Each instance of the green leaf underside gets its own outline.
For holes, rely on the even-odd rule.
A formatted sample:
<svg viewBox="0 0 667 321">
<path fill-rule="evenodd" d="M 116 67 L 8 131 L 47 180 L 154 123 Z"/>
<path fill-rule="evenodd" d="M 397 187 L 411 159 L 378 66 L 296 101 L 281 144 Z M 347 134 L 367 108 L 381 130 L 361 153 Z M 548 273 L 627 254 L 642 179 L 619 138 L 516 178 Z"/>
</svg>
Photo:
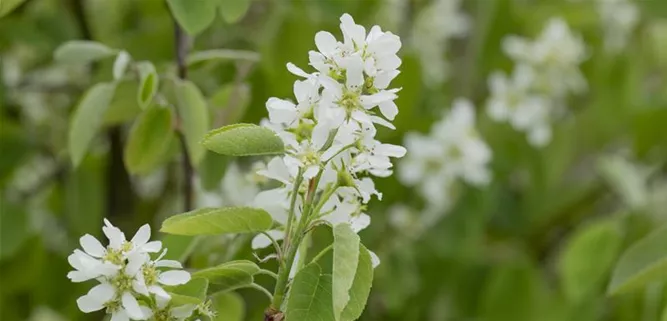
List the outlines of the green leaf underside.
<svg viewBox="0 0 667 321">
<path fill-rule="evenodd" d="M 201 300 L 205 300 L 208 289 L 209 283 L 207 279 L 198 277 L 194 277 L 187 283 L 179 286 L 169 287 L 166 289 L 168 292 L 190 297 L 197 298 Z"/>
<path fill-rule="evenodd" d="M 92 141 L 102 125 L 103 119 L 106 111 L 114 95 L 116 87 L 114 83 L 99 83 L 90 88 L 84 95 L 80 101 L 71 121 L 68 136 L 68 144 L 70 156 L 74 167 L 78 166 L 85 155 Z"/>
<path fill-rule="evenodd" d="M 229 291 L 250 285 L 254 281 L 253 276 L 255 274 L 259 271 L 259 267 L 255 263 L 248 261 L 243 260 L 239 261 L 234 261 L 225 263 L 218 266 L 201 270 L 192 274 L 193 278 L 203 278 L 208 280 L 211 284 L 209 288 L 209 292 L 214 292 Z"/>
<path fill-rule="evenodd" d="M 251 0 L 220 0 L 220 5 L 219 9 L 222 17 L 228 23 L 233 24 L 241 20 L 246 14 L 251 4 Z"/>
<path fill-rule="evenodd" d="M 172 131 L 172 117 L 171 112 L 168 108 L 152 107 L 145 111 L 137 120 L 131 129 L 125 150 L 124 159 L 126 166 L 130 172 L 134 174 L 141 173 L 148 173 L 159 165 L 163 157 L 169 148 L 173 138 Z"/>
<path fill-rule="evenodd" d="M 56 49 L 54 53 L 54 60 L 64 63 L 73 63 L 82 64 L 96 61 L 113 56 L 118 52 L 117 50 L 110 48 L 98 42 L 81 40 L 72 40 L 63 44 Z"/>
<path fill-rule="evenodd" d="M 342 313 L 340 320 L 348 321 L 357 320 L 361 315 L 365 307 L 371 290 L 374 270 L 373 269 L 371 257 L 368 251 L 364 246 L 360 244 L 358 264 L 353 283 L 349 291 L 349 300 Z"/>
<path fill-rule="evenodd" d="M 332 282 L 331 275 L 325 275 L 321 274 L 321 268 L 315 263 L 311 263 L 298 272 L 294 279 L 292 284 L 285 314 L 286 316 L 286 321 L 331 321 L 335 320 L 333 309 L 331 292 L 332 286 Z"/>
<path fill-rule="evenodd" d="M 646 237 L 638 241 L 623 253 L 614 270 L 608 290 L 608 294 L 616 294 L 626 292 L 633 290 L 640 289 L 649 283 L 653 281 L 664 279 L 667 275 L 667 239 L 667 226 L 663 226 Z"/>
<path fill-rule="evenodd" d="M 174 293 L 170 293 L 171 298 L 170 303 L 174 306 L 178 306 L 185 305 L 189 304 L 196 305 L 202 302 L 203 300 L 196 297 L 188 296 Z"/>
<path fill-rule="evenodd" d="M 213 21 L 216 15 L 216 9 L 219 0 L 167 0 L 167 1 L 172 13 L 179 24 L 188 34 L 195 35 L 206 29 Z"/>
<path fill-rule="evenodd" d="M 350 298 L 349 291 L 352 286 L 355 276 L 359 259 L 360 245 L 359 237 L 351 228 L 349 224 L 339 224 L 333 228 L 334 237 L 333 258 L 333 275 L 332 296 L 334 312 L 337 321 L 340 317 Z"/>
<path fill-rule="evenodd" d="M 153 98 L 156 93 L 159 86 L 159 79 L 157 73 L 153 64 L 149 62 L 144 61 L 137 64 L 137 68 L 140 76 L 139 88 L 138 93 L 138 101 L 141 108 L 144 109 L 148 107 Z"/>
<path fill-rule="evenodd" d="M 251 124 L 235 124 L 222 127 L 209 132 L 203 139 L 202 144 L 211 151 L 221 154 L 231 156 L 240 156 L 271 155 L 280 154 L 284 152 L 284 146 L 282 141 L 274 132 L 267 128 Z"/>
<path fill-rule="evenodd" d="M 206 134 L 209 128 L 209 114 L 206 101 L 200 91 L 192 82 L 177 80 L 175 84 L 175 93 L 177 101 L 177 107 L 181 121 L 181 127 L 186 139 L 186 143 L 191 162 L 196 166 L 204 156 L 205 150 L 199 143 Z"/>
<path fill-rule="evenodd" d="M 231 233 L 239 233 L 260 232 L 270 229 L 273 223 L 271 216 L 266 211 L 257 208 L 243 207 L 229 207 L 227 208 L 203 208 L 170 217 L 164 221 L 161 230 L 162 232 L 179 235 L 211 235 Z"/>
</svg>

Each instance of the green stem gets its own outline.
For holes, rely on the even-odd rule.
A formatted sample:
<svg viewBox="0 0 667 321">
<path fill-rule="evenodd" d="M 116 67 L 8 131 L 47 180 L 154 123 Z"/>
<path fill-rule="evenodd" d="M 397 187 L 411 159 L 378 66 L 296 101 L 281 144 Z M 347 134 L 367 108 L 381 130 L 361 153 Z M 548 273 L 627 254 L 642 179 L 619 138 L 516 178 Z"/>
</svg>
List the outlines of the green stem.
<svg viewBox="0 0 667 321">
<path fill-rule="evenodd" d="M 255 283 L 252 283 L 245 287 L 255 289 L 265 294 L 269 299 L 271 301 L 273 300 L 273 296 L 272 295 L 268 290 L 261 286 Z"/>
<path fill-rule="evenodd" d="M 278 256 L 278 260 L 280 261 L 282 259 L 283 255 L 283 253 L 280 246 L 275 239 L 269 233 L 265 232 L 260 232 L 263 234 L 271 241 L 275 249 Z"/>
<path fill-rule="evenodd" d="M 278 275 L 270 270 L 261 269 L 256 273 L 258 274 L 262 274 L 270 276 L 275 279 L 279 278 L 278 277 Z"/>
<path fill-rule="evenodd" d="M 319 217 L 319 216 L 321 209 L 335 192 L 338 188 L 339 186 L 337 182 L 331 187 L 331 188 L 327 189 L 320 198 L 318 203 L 313 211 L 315 217 Z"/>
<path fill-rule="evenodd" d="M 283 252 L 285 252 L 290 245 L 290 241 L 291 239 L 292 233 L 291 229 L 292 223 L 295 219 L 295 207 L 296 201 L 303 178 L 302 179 L 303 170 L 304 169 L 300 168 L 297 174 L 295 183 L 292 191 L 292 195 L 290 203 L 290 207 L 288 215 L 287 223 L 285 229 L 285 238 L 283 242 Z"/>
<path fill-rule="evenodd" d="M 333 244 L 331 244 L 325 248 L 316 255 L 311 261 L 311 263 L 317 262 L 327 253 L 333 248 Z"/>
</svg>

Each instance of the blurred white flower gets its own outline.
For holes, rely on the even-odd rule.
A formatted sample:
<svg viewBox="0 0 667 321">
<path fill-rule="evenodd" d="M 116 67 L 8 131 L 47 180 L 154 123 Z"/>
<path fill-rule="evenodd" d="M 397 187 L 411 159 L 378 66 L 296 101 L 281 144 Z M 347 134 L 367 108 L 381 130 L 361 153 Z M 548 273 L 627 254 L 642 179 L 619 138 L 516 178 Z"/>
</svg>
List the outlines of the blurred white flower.
<svg viewBox="0 0 667 321">
<path fill-rule="evenodd" d="M 640 17 L 640 13 L 636 4 L 628 0 L 607 0 L 605 1 L 596 1 L 597 9 L 600 16 L 604 34 L 604 39 L 605 49 L 613 53 L 617 53 L 626 48 L 629 39 L 633 31 L 639 22 Z"/>
</svg>

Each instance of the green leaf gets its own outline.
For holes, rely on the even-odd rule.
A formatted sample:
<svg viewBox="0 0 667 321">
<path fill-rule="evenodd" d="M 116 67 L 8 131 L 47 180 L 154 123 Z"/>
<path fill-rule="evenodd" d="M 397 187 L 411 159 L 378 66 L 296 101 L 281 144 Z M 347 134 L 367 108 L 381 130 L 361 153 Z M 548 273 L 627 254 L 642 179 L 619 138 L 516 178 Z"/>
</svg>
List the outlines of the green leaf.
<svg viewBox="0 0 667 321">
<path fill-rule="evenodd" d="M 615 267 L 608 290 L 608 294 L 618 294 L 642 288 L 652 281 L 658 281 L 667 279 L 667 245 L 667 226 L 663 226 L 634 244 L 624 252 Z"/>
<path fill-rule="evenodd" d="M 181 127 L 185 135 L 187 147 L 191 161 L 196 166 L 204 156 L 205 150 L 199 143 L 206 134 L 209 128 L 209 114 L 206 101 L 198 88 L 192 82 L 177 80 L 175 84 L 175 93 L 177 101 L 176 105 L 181 119 Z"/>
<path fill-rule="evenodd" d="M 189 65 L 193 65 L 202 62 L 213 60 L 244 60 L 248 61 L 257 62 L 260 60 L 260 55 L 256 52 L 244 50 L 226 49 L 210 49 L 212 50 L 197 51 L 189 54 L 186 58 L 186 63 Z"/>
<path fill-rule="evenodd" d="M 165 254 L 164 259 L 176 260 L 182 263 L 186 261 L 190 256 L 200 241 L 202 237 L 192 236 L 187 236 L 167 234 L 161 240 L 164 248 L 169 249 L 167 253 Z"/>
<path fill-rule="evenodd" d="M 251 0 L 220 0 L 220 5 L 219 9 L 222 17 L 228 23 L 233 24 L 241 20 L 246 14 L 251 4 Z"/>
<path fill-rule="evenodd" d="M 359 237 L 351 228 L 349 224 L 337 224 L 333 230 L 334 235 L 333 254 L 333 269 L 332 280 L 333 278 L 332 293 L 333 307 L 336 320 L 340 320 L 341 314 L 345 308 L 350 298 L 349 291 L 352 286 L 355 276 L 359 259 L 360 245 L 360 241 Z"/>
<path fill-rule="evenodd" d="M 137 95 L 139 106 L 143 109 L 148 107 L 156 93 L 159 86 L 159 79 L 156 70 L 154 66 L 151 62 L 143 61 L 136 64 L 140 79 L 139 88 Z"/>
<path fill-rule="evenodd" d="M 75 63 L 82 64 L 96 61 L 116 55 L 118 51 L 98 42 L 82 40 L 72 40 L 63 44 L 56 49 L 54 53 L 54 59 L 59 62 L 66 63 Z"/>
<path fill-rule="evenodd" d="M 622 198 L 627 205 L 633 208 L 640 208 L 646 204 L 648 195 L 647 181 L 649 177 L 654 170 L 634 164 L 621 156 L 609 156 L 599 160 L 598 165 L 600 171 L 603 176 Z"/>
<path fill-rule="evenodd" d="M 298 272 L 294 279 L 291 287 L 286 312 L 285 310 L 286 321 L 310 321 L 314 320 L 323 321 L 331 321 L 335 320 L 333 308 L 331 292 L 332 288 L 331 275 L 323 275 L 319 266 L 315 263 L 311 263 Z"/>
<path fill-rule="evenodd" d="M 171 293 L 177 294 L 185 296 L 197 298 L 201 300 L 205 299 L 208 291 L 209 281 L 204 278 L 193 278 L 187 283 L 182 285 L 172 287 L 168 287 L 166 290 Z"/>
<path fill-rule="evenodd" d="M 216 317 L 212 320 L 217 321 L 243 321 L 245 316 L 245 303 L 239 294 L 232 292 L 224 292 L 213 295 L 212 298 L 213 305 L 217 313 Z"/>
<path fill-rule="evenodd" d="M 142 110 L 139 105 L 136 98 L 138 94 L 138 81 L 134 80 L 125 81 L 117 82 L 117 86 L 115 92 L 114 97 L 111 102 L 105 113 L 103 123 L 105 126 L 125 123 L 133 120 L 141 114 Z"/>
<path fill-rule="evenodd" d="M 592 295 L 603 285 L 621 248 L 623 238 L 617 219 L 606 219 L 583 227 L 576 231 L 568 241 L 560 258 L 558 266 L 564 292 L 571 302 L 580 302 Z"/>
<path fill-rule="evenodd" d="M 145 111 L 137 120 L 130 131 L 124 154 L 124 162 L 129 172 L 133 174 L 145 174 L 156 168 L 162 161 L 169 148 L 173 137 L 172 132 L 172 117 L 170 109 L 155 106 Z"/>
<path fill-rule="evenodd" d="M 206 29 L 215 19 L 216 9 L 219 0 L 167 0 L 167 1 L 172 13 L 179 24 L 188 34 L 195 35 Z"/>
<path fill-rule="evenodd" d="M 0 0 L 0 17 L 2 17 L 10 13 L 11 12 L 24 2 L 27 0 Z"/>
<path fill-rule="evenodd" d="M 84 95 L 73 115 L 69 129 L 68 144 L 70 156 L 74 167 L 77 167 L 85 155 L 91 142 L 100 128 L 106 111 L 113 97 L 116 87 L 114 83 L 99 83 L 90 88 Z"/>
<path fill-rule="evenodd" d="M 274 132 L 267 128 L 251 124 L 236 124 L 226 126 L 210 131 L 203 139 L 202 144 L 210 150 L 220 154 L 231 156 L 243 156 L 272 155 L 284 153 L 284 145 L 282 141 Z"/>
<path fill-rule="evenodd" d="M 359 254 L 357 267 L 353 282 L 349 292 L 349 300 L 342 313 L 340 320 L 347 321 L 357 320 L 363 312 L 371 290 L 374 270 L 371 257 L 368 250 L 361 244 L 360 245 Z"/>
<path fill-rule="evenodd" d="M 162 225 L 161 231 L 165 233 L 180 235 L 211 235 L 233 233 L 244 233 L 265 231 L 271 228 L 273 221 L 271 217 L 265 210 L 256 208 L 246 207 L 229 207 L 225 208 L 203 208 L 170 217 L 165 220 Z"/>
<path fill-rule="evenodd" d="M 230 83 L 222 86 L 219 90 L 214 93 L 210 99 L 210 104 L 212 108 L 218 124 L 225 125 L 237 123 L 240 121 L 245 114 L 249 105 L 251 98 L 250 86 L 246 83 L 237 84 L 235 83 Z"/>
<path fill-rule="evenodd" d="M 3 198 L 0 198 L 0 227 L 0 260 L 13 256 L 30 235 L 29 229 L 28 214 L 23 206 L 20 205 L 13 202 L 9 202 Z"/>
<path fill-rule="evenodd" d="M 170 293 L 171 299 L 169 302 L 174 306 L 188 305 L 190 304 L 195 305 L 200 304 L 203 300 L 199 298 L 190 296 L 173 293 Z"/>
<path fill-rule="evenodd" d="M 233 261 L 224 263 L 218 266 L 201 270 L 192 274 L 192 278 L 203 278 L 208 280 L 211 284 L 210 290 L 213 292 L 228 291 L 244 287 L 254 282 L 253 277 L 259 270 L 259 268 L 254 262 L 243 260 L 239 261 Z"/>
</svg>

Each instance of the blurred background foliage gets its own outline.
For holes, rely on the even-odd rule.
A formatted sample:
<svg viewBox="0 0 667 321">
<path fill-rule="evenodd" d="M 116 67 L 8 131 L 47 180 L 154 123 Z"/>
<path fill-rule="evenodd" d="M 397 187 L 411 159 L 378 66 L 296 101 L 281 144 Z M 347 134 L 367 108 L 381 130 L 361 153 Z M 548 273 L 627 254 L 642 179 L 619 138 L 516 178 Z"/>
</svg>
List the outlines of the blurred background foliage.
<svg viewBox="0 0 667 321">
<path fill-rule="evenodd" d="M 385 194 L 382 202 L 374 201 L 369 209 L 374 223 L 360 235 L 365 244 L 382 258 L 363 320 L 588 321 L 667 321 L 667 288 L 659 281 L 625 294 L 606 295 L 612 270 L 624 249 L 665 223 L 667 142 L 667 2 L 660 0 L 636 0 L 641 17 L 624 51 L 612 54 L 603 48 L 603 30 L 594 0 L 463 0 L 460 9 L 469 16 L 469 33 L 451 40 L 448 51 L 440 58 L 449 62 L 449 79 L 438 86 L 424 80 L 424 62 L 417 57 L 419 43 L 410 41 L 417 14 L 433 0 L 292 0 L 253 0 L 244 9 L 242 0 L 221 0 L 220 13 L 195 39 L 191 50 L 236 49 L 258 53 L 260 58 L 211 60 L 189 65 L 188 78 L 198 86 L 207 100 L 211 128 L 239 121 L 257 123 L 267 115 L 263 104 L 270 96 L 291 97 L 293 77 L 284 67 L 288 61 L 305 67 L 317 30 L 336 31 L 341 13 L 348 12 L 363 25 L 379 24 L 403 37 L 403 64 L 395 85 L 401 87 L 395 131 L 381 131 L 381 140 L 400 145 L 406 131 L 426 132 L 456 97 L 467 97 L 479 107 L 478 129 L 493 151 L 493 181 L 487 188 L 460 188 L 458 200 L 443 218 L 426 228 L 410 228 L 410 222 L 417 222 L 423 202 L 413 189 L 402 186 L 395 177 L 378 180 L 378 189 Z M 122 80 L 104 116 L 103 125 L 78 168 L 71 165 L 67 149 L 68 129 L 74 108 L 84 92 L 95 83 L 111 80 L 112 58 L 89 65 L 54 63 L 53 50 L 70 39 L 89 39 L 129 52 L 135 61 L 148 60 L 155 65 L 161 80 L 175 77 L 174 21 L 164 0 L 0 0 L 0 50 L 3 81 L 0 92 L 0 320 L 99 320 L 101 316 L 79 313 L 74 300 L 87 290 L 65 278 L 69 268 L 66 258 L 84 233 L 99 234 L 103 216 L 129 232 L 148 221 L 157 228 L 165 216 L 182 211 L 182 175 L 177 138 L 155 164 L 141 174 L 128 174 L 123 155 L 130 129 L 142 111 L 136 100 L 137 80 Z M 549 146 L 534 149 L 510 126 L 493 122 L 483 113 L 489 73 L 497 69 L 509 71 L 513 63 L 502 53 L 501 40 L 510 33 L 534 38 L 551 17 L 561 17 L 586 41 L 588 58 L 580 67 L 588 81 L 588 92 L 569 101 L 570 112 L 553 125 L 554 137 Z M 165 238 L 171 257 L 187 258 L 188 267 L 199 267 L 238 258 L 253 259 L 248 236 L 203 239 Z M 217 297 L 221 320 L 261 320 L 268 302 L 261 294 L 242 290 Z M 208 153 L 197 166 L 197 194 L 218 190 L 229 159 Z M 389 220 L 396 204 L 404 204 L 406 219 L 400 226 Z M 325 230 L 314 234 L 314 247 L 331 240 Z"/>
</svg>

